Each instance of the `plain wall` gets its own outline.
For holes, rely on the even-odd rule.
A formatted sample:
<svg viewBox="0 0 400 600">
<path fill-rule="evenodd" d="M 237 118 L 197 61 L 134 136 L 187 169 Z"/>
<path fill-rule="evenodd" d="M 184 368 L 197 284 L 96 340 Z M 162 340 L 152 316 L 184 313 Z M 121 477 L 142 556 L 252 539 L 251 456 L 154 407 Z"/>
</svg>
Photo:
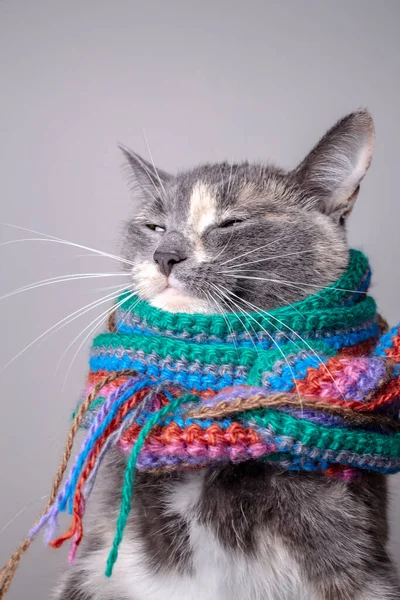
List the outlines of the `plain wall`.
<svg viewBox="0 0 400 600">
<path fill-rule="evenodd" d="M 397 184 L 400 160 L 399 11 L 399 0 L 273 1 L 264 0 L 142 1 L 69 0 L 1 0 L 0 5 L 0 220 L 109 252 L 117 252 L 119 223 L 134 211 L 116 142 L 124 142 L 148 157 L 143 129 L 157 165 L 172 171 L 206 160 L 262 159 L 292 168 L 335 120 L 359 106 L 367 106 L 374 115 L 377 133 L 375 156 L 348 227 L 351 243 L 367 252 L 374 268 L 374 292 L 382 312 L 393 324 L 399 317 L 399 202 Z M 69 421 L 86 372 L 88 340 L 82 345 L 70 369 L 72 358 L 90 328 L 68 350 L 56 369 L 65 348 L 108 305 L 104 305 L 28 348 L 1 372 L 0 455 L 0 560 L 4 563 L 39 513 L 60 457 Z M 116 277 L 50 285 L 2 300 L 0 313 L 1 325 L 0 365 L 5 365 L 34 339 L 65 316 L 106 293 L 92 290 L 118 283 Z M 61 244 L 30 241 L 0 246 L 1 294 L 33 282 L 65 273 L 118 272 L 118 262 L 99 257 L 90 258 L 85 250 Z M 38 540 L 24 559 L 10 593 L 9 600 L 44 600 L 65 564 L 65 553 L 49 550 Z M 391 477 L 391 551 L 400 566 L 400 535 L 399 478 Z M 39 236 L 5 226 L 0 226 L 1 241 Z M 4 529 L 14 515 L 26 509 Z"/>
</svg>

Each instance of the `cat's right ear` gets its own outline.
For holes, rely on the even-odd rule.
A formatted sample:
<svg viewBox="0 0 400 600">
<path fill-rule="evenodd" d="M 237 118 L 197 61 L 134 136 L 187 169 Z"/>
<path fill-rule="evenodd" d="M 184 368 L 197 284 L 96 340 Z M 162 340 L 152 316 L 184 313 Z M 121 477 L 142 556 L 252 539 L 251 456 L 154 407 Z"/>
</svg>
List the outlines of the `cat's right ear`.
<svg viewBox="0 0 400 600">
<path fill-rule="evenodd" d="M 144 199 L 159 198 L 163 194 L 165 184 L 172 180 L 173 176 L 158 168 L 152 163 L 150 163 L 144 159 L 138 154 L 134 152 L 125 146 L 118 144 L 125 158 L 127 167 L 129 180 L 132 186 L 132 190 L 136 196 L 140 196 Z"/>
<path fill-rule="evenodd" d="M 305 192 L 304 202 L 306 207 L 315 208 L 328 215 L 337 222 L 343 223 L 351 211 L 358 194 L 359 186 L 369 167 L 372 158 L 374 143 L 374 126 L 371 116 L 367 110 L 361 110 L 348 115 L 331 128 L 300 165 L 292 174 Z"/>
</svg>

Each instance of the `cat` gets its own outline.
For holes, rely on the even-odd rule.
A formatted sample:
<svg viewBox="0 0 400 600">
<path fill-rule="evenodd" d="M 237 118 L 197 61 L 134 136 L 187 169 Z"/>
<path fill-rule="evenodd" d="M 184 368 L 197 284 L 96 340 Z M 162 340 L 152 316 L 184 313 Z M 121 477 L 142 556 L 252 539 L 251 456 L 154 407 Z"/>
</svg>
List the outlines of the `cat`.
<svg viewBox="0 0 400 600">
<path fill-rule="evenodd" d="M 252 462 L 192 472 L 138 475 L 131 514 L 111 579 L 104 577 L 104 567 L 114 534 L 115 521 L 119 508 L 125 457 L 116 450 L 104 462 L 85 517 L 85 537 L 77 558 L 62 580 L 54 598 L 61 600 L 399 600 L 400 589 L 395 570 L 385 548 L 387 537 L 386 479 L 379 474 L 367 473 L 362 483 L 350 484 L 326 478 L 323 474 L 289 472 L 264 463 Z M 344 117 L 327 133 L 299 166 L 290 172 L 260 164 L 205 164 L 172 177 L 127 149 L 123 149 L 140 204 L 136 215 L 126 225 L 123 242 L 123 256 L 132 263 L 132 288 L 153 306 L 173 312 L 202 313 L 268 309 L 295 302 L 335 281 L 345 271 L 349 259 L 345 225 L 373 156 L 374 126 L 369 111 L 361 110 Z"/>
</svg>

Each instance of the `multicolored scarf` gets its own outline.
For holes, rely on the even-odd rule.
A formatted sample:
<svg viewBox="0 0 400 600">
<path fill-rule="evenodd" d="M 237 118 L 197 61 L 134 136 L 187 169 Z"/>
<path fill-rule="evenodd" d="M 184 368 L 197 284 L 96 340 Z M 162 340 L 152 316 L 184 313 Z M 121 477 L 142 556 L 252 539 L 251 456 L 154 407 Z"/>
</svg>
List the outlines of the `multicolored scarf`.
<svg viewBox="0 0 400 600">
<path fill-rule="evenodd" d="M 375 301 L 367 294 L 371 275 L 367 259 L 361 252 L 351 250 L 347 271 L 336 283 L 292 305 L 260 312 L 204 315 L 173 314 L 153 308 L 147 303 L 123 296 L 109 324 L 109 330 L 93 340 L 87 386 L 75 416 L 75 423 L 87 428 L 86 437 L 68 477 L 53 503 L 32 532 L 33 537 L 47 523 L 47 539 L 52 540 L 56 532 L 58 512 L 69 509 L 73 516 L 72 528 L 50 544 L 56 547 L 71 537 L 71 560 L 83 536 L 82 516 L 99 467 L 110 446 L 118 446 L 128 457 L 116 535 L 105 573 L 111 574 L 130 509 L 135 470 L 158 472 L 167 469 L 195 469 L 255 459 L 277 463 L 286 469 L 323 471 L 327 476 L 353 481 L 366 469 L 387 473 L 400 471 L 400 428 L 399 419 L 400 375 L 400 338 L 398 325 L 383 336 L 383 325 L 377 314 Z"/>
</svg>

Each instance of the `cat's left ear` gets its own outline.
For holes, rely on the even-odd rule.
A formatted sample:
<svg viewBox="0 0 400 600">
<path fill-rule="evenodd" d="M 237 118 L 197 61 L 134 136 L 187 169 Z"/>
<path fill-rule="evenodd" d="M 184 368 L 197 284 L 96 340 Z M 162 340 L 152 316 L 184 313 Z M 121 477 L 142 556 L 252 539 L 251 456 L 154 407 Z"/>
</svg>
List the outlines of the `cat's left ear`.
<svg viewBox="0 0 400 600">
<path fill-rule="evenodd" d="M 373 153 L 374 141 L 374 127 L 372 118 L 368 111 L 362 110 L 348 115 L 338 122 L 333 128 L 329 130 L 321 140 L 293 173 L 305 194 L 305 205 L 313 206 L 322 212 L 331 216 L 335 221 L 343 223 L 351 211 L 358 194 L 360 184 L 370 165 Z"/>
<path fill-rule="evenodd" d="M 119 147 L 125 157 L 129 170 L 129 177 L 133 185 L 135 191 L 144 198 L 150 198 L 156 196 L 160 196 L 164 190 L 164 185 L 174 177 L 144 159 L 138 154 L 119 143 Z"/>
</svg>

